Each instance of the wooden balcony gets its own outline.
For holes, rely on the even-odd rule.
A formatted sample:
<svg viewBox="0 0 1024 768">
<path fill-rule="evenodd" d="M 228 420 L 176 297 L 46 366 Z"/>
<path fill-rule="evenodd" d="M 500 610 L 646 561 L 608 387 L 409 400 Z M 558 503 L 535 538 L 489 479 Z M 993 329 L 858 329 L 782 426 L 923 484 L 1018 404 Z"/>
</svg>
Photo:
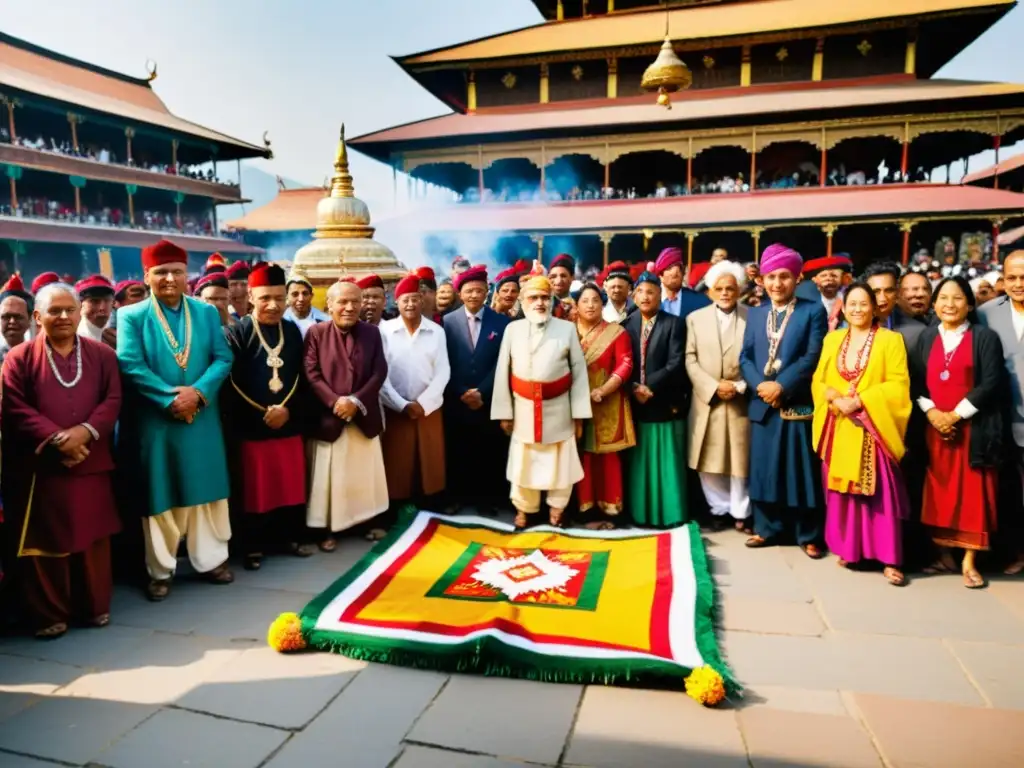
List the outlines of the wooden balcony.
<svg viewBox="0 0 1024 768">
<path fill-rule="evenodd" d="M 143 188 L 162 189 L 184 193 L 191 196 L 212 199 L 219 203 L 233 203 L 244 202 L 239 187 L 218 183 L 198 180 L 157 171 L 81 158 L 9 144 L 0 144 L 0 164 L 10 164 L 33 170 L 49 172 L 70 176 L 79 176 L 92 181 L 102 181 L 121 184 L 133 184 Z"/>
</svg>

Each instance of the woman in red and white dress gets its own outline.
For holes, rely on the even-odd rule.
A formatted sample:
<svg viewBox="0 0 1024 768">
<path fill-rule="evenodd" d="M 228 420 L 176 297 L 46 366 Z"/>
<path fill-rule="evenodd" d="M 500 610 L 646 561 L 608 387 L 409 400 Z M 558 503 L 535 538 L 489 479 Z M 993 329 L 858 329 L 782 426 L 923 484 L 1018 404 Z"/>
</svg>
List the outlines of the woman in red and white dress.
<svg viewBox="0 0 1024 768">
<path fill-rule="evenodd" d="M 974 590 L 986 585 L 975 564 L 976 552 L 989 549 L 996 524 L 999 467 L 1002 461 L 1005 398 L 1003 352 L 998 335 L 986 327 L 974 323 L 976 300 L 965 278 L 950 276 L 939 283 L 933 296 L 933 309 L 941 324 L 926 329 L 919 338 L 912 355 L 914 401 L 930 422 L 926 434 L 929 462 L 924 489 L 921 521 L 939 549 L 939 558 L 925 571 L 931 573 L 955 573 L 958 569 L 952 555 L 953 548 L 965 550 L 961 566 L 965 586 Z"/>
</svg>

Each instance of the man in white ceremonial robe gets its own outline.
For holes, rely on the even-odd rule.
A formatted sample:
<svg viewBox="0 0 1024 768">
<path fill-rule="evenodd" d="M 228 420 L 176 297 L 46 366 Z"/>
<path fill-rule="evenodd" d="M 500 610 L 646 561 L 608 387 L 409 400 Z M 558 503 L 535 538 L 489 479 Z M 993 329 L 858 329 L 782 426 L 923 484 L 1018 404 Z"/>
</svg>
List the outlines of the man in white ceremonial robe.
<svg viewBox="0 0 1024 768">
<path fill-rule="evenodd" d="M 551 317 L 552 287 L 545 275 L 535 274 L 525 284 L 521 297 L 525 318 L 509 323 L 502 341 L 495 375 L 491 415 L 511 437 L 506 475 L 511 485 L 511 500 L 517 512 L 515 522 L 517 528 L 526 528 L 528 516 L 540 512 L 541 492 L 547 492 L 550 525 L 560 526 L 574 486 L 584 475 L 576 443 L 582 432 L 582 420 L 592 418 L 589 382 L 586 363 L 574 323 Z"/>
<path fill-rule="evenodd" d="M 710 267 L 705 279 L 709 295 L 714 304 L 691 313 L 687 318 L 685 367 L 693 387 L 689 419 L 688 466 L 699 473 L 701 485 L 718 530 L 724 528 L 730 515 L 738 531 L 749 533 L 747 521 L 751 514 L 748 490 L 750 425 L 747 415 L 746 383 L 741 376 L 739 360 L 746 324 L 747 308 L 737 303 L 746 283 L 745 271 L 740 265 L 729 261 L 722 261 Z"/>
</svg>

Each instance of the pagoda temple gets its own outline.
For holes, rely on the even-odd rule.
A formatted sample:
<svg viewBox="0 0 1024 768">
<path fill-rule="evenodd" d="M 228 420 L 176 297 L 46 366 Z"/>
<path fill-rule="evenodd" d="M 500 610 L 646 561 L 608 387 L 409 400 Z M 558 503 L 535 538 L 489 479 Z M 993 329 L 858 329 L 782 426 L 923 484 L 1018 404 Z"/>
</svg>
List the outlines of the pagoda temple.
<svg viewBox="0 0 1024 768">
<path fill-rule="evenodd" d="M 259 147 L 174 116 L 152 89 L 158 67 L 151 61 L 147 78 L 135 78 L 85 63 L 0 33 L 0 260 L 6 270 L 21 271 L 26 282 L 40 272 L 53 270 L 74 277 L 96 271 L 118 278 L 140 274 L 139 249 L 168 236 L 188 251 L 197 271 L 210 253 L 220 251 L 232 258 L 252 258 L 261 249 L 218 235 L 216 204 L 244 202 L 239 185 L 219 180 L 218 165 L 229 160 L 239 164 L 243 159 L 273 156 L 266 141 Z"/>
<path fill-rule="evenodd" d="M 1024 195 L 994 185 L 965 185 L 950 176 L 950 165 L 988 149 L 1010 146 L 1024 137 L 1024 85 L 935 79 L 933 75 L 1013 8 L 1016 2 L 999 0 L 661 0 L 533 0 L 543 20 L 534 26 L 395 59 L 410 76 L 451 108 L 451 113 L 354 138 L 352 147 L 409 175 L 411 188 L 423 181 L 451 189 L 460 201 L 441 207 L 425 204 L 402 224 L 427 233 L 493 233 L 497 244 L 491 256 L 503 261 L 568 250 L 590 268 L 617 258 L 637 263 L 669 245 L 683 246 L 691 260 L 706 260 L 714 248 L 725 247 L 735 260 L 753 260 L 765 244 L 784 240 L 810 257 L 848 251 L 859 264 L 881 258 L 908 261 L 910 254 L 944 239 L 966 237 L 994 245 L 1002 228 L 1024 214 Z M 666 40 L 688 69 L 688 87 L 671 96 L 668 110 L 640 85 Z M 452 254 L 423 253 L 440 264 Z M 426 251 L 445 238 L 424 237 Z"/>
</svg>

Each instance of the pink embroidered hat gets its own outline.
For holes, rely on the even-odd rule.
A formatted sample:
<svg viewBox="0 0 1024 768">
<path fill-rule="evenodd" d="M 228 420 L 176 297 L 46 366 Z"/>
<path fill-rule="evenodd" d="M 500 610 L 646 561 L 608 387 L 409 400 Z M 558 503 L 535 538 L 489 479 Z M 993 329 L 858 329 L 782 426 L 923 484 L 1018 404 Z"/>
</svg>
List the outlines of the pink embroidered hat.
<svg viewBox="0 0 1024 768">
<path fill-rule="evenodd" d="M 654 263 L 653 274 L 660 276 L 671 267 L 683 264 L 683 254 L 681 249 L 673 247 L 663 249 Z"/>
<path fill-rule="evenodd" d="M 793 276 L 799 276 L 803 266 L 803 260 L 799 253 L 785 245 L 779 244 L 771 244 L 763 251 L 759 266 L 761 275 L 766 275 L 779 270 L 788 270 Z"/>
</svg>

